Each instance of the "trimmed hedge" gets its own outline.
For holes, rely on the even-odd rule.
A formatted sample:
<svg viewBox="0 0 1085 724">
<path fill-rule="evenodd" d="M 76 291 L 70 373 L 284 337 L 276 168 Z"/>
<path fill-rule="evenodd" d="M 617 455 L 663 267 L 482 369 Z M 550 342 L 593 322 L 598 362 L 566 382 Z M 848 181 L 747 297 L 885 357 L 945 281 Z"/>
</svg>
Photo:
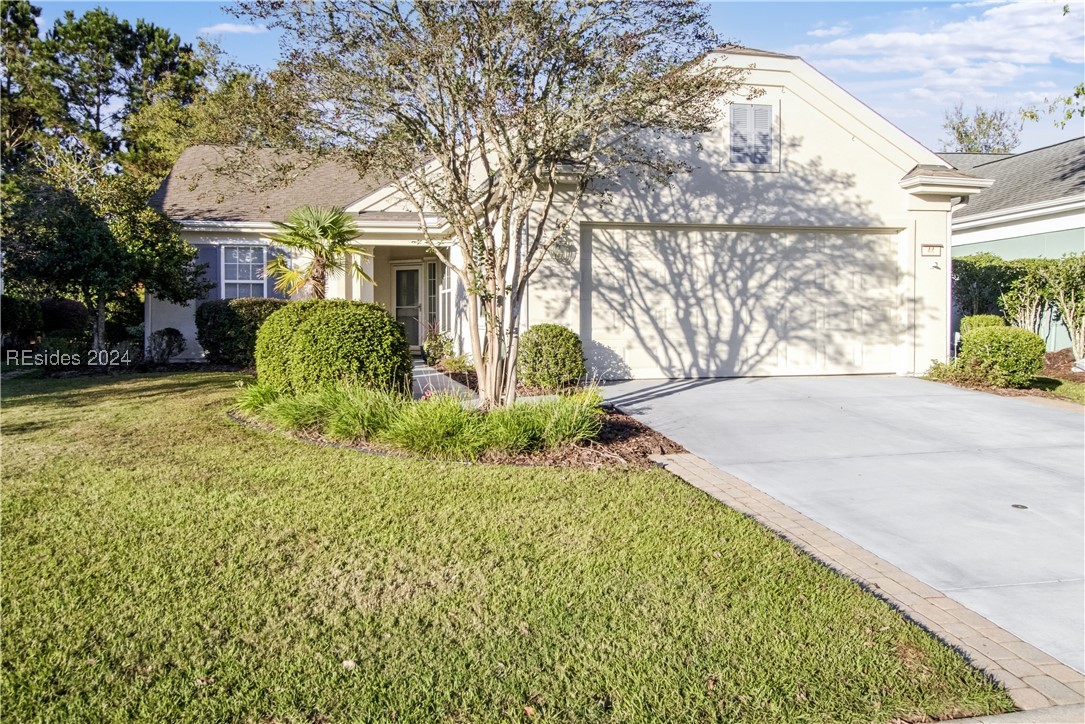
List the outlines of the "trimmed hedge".
<svg viewBox="0 0 1085 724">
<path fill-rule="evenodd" d="M 35 338 L 43 329 L 43 319 L 40 305 L 37 300 L 28 299 L 7 295 L 3 295 L 0 299 L 0 330 L 11 337 L 12 342 L 18 345 L 24 344 Z"/>
<path fill-rule="evenodd" d="M 1011 387 L 1026 387 L 1043 366 L 1046 345 L 1043 338 L 1032 332 L 1015 327 L 994 326 L 975 329 L 963 337 L 961 357 L 966 360 L 977 360 L 990 365 L 1000 373 L 999 384 Z"/>
<path fill-rule="evenodd" d="M 1005 326 L 1006 322 L 1001 316 L 995 315 L 980 314 L 963 317 L 960 323 L 960 332 L 962 336 L 976 329 L 991 327 L 996 327 Z"/>
<path fill-rule="evenodd" d="M 255 365 L 257 332 L 261 326 L 272 314 L 288 304 L 288 300 L 269 298 L 240 298 L 233 299 L 206 301 L 196 309 L 197 340 L 205 352 L 209 362 L 216 364 L 227 364 L 248 367 Z"/>
<path fill-rule="evenodd" d="M 518 376 L 524 384 L 549 389 L 555 389 L 578 383 L 586 374 L 582 343 L 578 335 L 567 328 L 554 324 L 540 324 L 531 327 L 520 336 L 518 364 Z"/>
<path fill-rule="evenodd" d="M 406 392 L 410 390 L 412 362 L 404 330 L 380 305 L 342 300 L 312 300 L 290 303 L 270 316 L 257 333 L 256 354 L 257 375 L 260 382 L 281 390 L 301 393 L 317 390 L 328 384 L 351 382 L 372 388 Z"/>
</svg>

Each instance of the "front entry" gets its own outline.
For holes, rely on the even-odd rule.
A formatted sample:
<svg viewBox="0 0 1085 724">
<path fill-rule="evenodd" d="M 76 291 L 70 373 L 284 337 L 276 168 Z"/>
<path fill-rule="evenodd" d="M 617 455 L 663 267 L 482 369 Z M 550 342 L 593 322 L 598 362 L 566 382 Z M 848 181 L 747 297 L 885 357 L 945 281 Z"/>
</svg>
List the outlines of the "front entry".
<svg viewBox="0 0 1085 724">
<path fill-rule="evenodd" d="M 422 321 L 424 317 L 422 311 L 421 266 L 401 266 L 395 268 L 395 286 L 394 290 L 395 308 L 394 312 L 396 320 L 404 326 L 407 340 L 413 352 L 419 352 L 422 335 Z"/>
</svg>

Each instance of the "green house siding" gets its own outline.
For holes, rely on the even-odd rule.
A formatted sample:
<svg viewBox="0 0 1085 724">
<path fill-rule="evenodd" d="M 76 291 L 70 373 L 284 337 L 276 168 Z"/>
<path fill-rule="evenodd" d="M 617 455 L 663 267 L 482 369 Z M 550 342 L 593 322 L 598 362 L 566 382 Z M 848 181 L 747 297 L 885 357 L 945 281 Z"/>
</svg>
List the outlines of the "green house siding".
<svg viewBox="0 0 1085 724">
<path fill-rule="evenodd" d="M 1085 229 L 1080 228 L 1067 230 L 1014 237 L 978 243 L 954 245 L 951 251 L 953 258 L 984 252 L 991 253 L 1008 260 L 1023 258 L 1057 258 L 1069 253 L 1078 253 L 1085 252 Z"/>
<path fill-rule="evenodd" d="M 960 257 L 985 252 L 990 253 L 1007 260 L 1026 258 L 1058 258 L 1068 253 L 1085 253 L 1085 229 L 1078 228 L 1069 230 L 1028 235 L 971 244 L 954 245 L 951 250 L 952 257 Z M 1070 338 L 1065 328 L 1061 323 L 1047 315 L 1041 324 L 1040 334 L 1046 339 L 1048 351 L 1056 351 L 1070 346 Z M 955 319 L 954 327 L 958 328 L 959 320 Z"/>
</svg>

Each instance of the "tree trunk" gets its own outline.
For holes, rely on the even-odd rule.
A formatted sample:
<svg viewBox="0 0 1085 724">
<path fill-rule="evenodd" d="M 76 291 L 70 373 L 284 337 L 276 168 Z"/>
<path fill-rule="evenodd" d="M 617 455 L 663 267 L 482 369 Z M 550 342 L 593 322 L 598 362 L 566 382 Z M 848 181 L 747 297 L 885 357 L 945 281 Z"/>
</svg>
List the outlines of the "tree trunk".
<svg viewBox="0 0 1085 724">
<path fill-rule="evenodd" d="M 326 299 L 326 293 L 327 269 L 326 261 L 318 255 L 312 260 L 312 269 L 310 286 L 313 299 Z"/>
<path fill-rule="evenodd" d="M 93 327 L 92 348 L 97 351 L 102 351 L 105 347 L 105 331 L 106 303 L 104 295 L 99 295 L 94 305 L 94 318 Z"/>
</svg>

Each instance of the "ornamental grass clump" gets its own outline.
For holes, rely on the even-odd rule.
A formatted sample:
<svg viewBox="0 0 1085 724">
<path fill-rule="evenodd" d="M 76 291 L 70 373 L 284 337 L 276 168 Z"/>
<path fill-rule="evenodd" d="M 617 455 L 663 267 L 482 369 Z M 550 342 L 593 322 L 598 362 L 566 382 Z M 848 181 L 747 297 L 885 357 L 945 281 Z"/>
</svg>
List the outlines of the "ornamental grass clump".
<svg viewBox="0 0 1085 724">
<path fill-rule="evenodd" d="M 402 408 L 410 402 L 409 398 L 399 393 L 388 390 L 375 390 L 356 385 L 350 385 L 339 388 L 337 397 L 330 407 L 324 425 L 324 432 L 331 439 L 341 441 L 373 440 L 390 427 Z"/>
<path fill-rule="evenodd" d="M 396 447 L 428 457 L 451 460 L 476 460 L 487 447 L 487 433 L 484 415 L 476 409 L 467 406 L 463 397 L 445 394 L 438 394 L 425 399 L 415 401 L 400 408 L 388 426 L 380 435 L 380 440 Z"/>
</svg>

